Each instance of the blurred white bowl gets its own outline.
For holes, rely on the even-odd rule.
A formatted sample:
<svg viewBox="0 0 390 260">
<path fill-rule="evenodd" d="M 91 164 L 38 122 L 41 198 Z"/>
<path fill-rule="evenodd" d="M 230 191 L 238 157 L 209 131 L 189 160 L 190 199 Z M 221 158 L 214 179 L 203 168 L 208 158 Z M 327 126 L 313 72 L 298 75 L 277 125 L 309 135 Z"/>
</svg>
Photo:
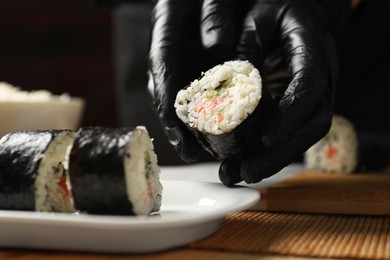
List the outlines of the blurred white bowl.
<svg viewBox="0 0 390 260">
<path fill-rule="evenodd" d="M 8 133 L 16 131 L 31 130 L 65 129 L 77 130 L 81 122 L 84 110 L 85 101 L 81 98 L 72 97 L 65 101 L 58 98 L 54 98 L 49 100 L 32 102 L 22 101 L 0 101 L 0 137 Z"/>
</svg>

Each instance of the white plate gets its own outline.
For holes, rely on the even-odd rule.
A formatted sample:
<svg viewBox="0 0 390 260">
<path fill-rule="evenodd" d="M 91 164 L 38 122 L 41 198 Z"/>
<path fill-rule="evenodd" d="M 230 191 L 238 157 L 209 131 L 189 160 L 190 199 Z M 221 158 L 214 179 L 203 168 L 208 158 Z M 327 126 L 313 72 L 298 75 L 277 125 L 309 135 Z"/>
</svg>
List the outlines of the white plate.
<svg viewBox="0 0 390 260">
<path fill-rule="evenodd" d="M 159 215 L 146 217 L 101 216 L 80 214 L 81 215 L 11 211 L 0 211 L 0 246 L 7 247 L 50 249 L 104 252 L 129 253 L 142 253 L 163 250 L 184 245 L 206 237 L 216 231 L 228 213 L 247 209 L 254 205 L 260 198 L 258 191 L 247 187 L 226 188 L 222 184 L 214 183 L 173 180 L 161 180 L 164 187 L 162 207 Z"/>
</svg>

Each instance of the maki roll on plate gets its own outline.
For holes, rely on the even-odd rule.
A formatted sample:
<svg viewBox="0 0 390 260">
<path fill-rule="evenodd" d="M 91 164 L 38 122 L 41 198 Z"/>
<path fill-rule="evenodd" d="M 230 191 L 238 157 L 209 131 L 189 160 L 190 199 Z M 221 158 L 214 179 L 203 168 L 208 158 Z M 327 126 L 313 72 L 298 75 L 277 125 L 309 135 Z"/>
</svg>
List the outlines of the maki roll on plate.
<svg viewBox="0 0 390 260">
<path fill-rule="evenodd" d="M 257 142 L 256 138 L 258 135 L 260 123 L 263 119 L 271 99 L 269 94 L 262 87 L 262 80 L 259 71 L 248 61 L 235 60 L 226 62 L 220 65 L 215 66 L 203 74 L 201 78 L 193 81 L 190 85 L 178 92 L 175 102 L 175 108 L 178 116 L 198 138 L 205 149 L 218 159 L 223 159 L 240 156 L 242 149 L 253 143 Z"/>
<path fill-rule="evenodd" d="M 68 167 L 67 156 L 74 138 L 74 132 L 67 130 L 50 130 L 46 131 L 30 131 L 9 133 L 0 139 L 0 209 L 7 210 L 17 210 L 55 212 L 73 212 L 72 199 L 69 190 L 69 183 L 67 171 Z"/>
<path fill-rule="evenodd" d="M 81 212 L 93 214 L 134 215 L 146 215 L 152 212 L 159 210 L 161 203 L 162 186 L 159 180 L 160 169 L 157 164 L 157 157 L 154 150 L 152 141 L 145 127 L 139 126 L 135 128 L 109 128 L 93 127 L 79 128 L 70 155 L 70 177 L 75 208 Z"/>
</svg>

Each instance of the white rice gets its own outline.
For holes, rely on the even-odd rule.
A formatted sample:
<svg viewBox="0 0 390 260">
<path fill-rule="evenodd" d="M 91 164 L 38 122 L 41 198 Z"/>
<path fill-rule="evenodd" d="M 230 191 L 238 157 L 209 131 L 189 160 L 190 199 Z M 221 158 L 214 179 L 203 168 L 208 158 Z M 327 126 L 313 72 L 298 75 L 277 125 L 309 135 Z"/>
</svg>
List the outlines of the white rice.
<svg viewBox="0 0 390 260">
<path fill-rule="evenodd" d="M 68 102 L 72 98 L 66 93 L 59 95 L 53 95 L 50 91 L 46 90 L 40 90 L 26 91 L 22 90 L 18 87 L 14 86 L 11 84 L 4 82 L 0 82 L 0 101 L 15 102 L 44 102 L 49 101 L 54 99 L 59 100 L 63 102 Z"/>
<path fill-rule="evenodd" d="M 73 131 L 63 131 L 57 135 L 50 143 L 45 153 L 40 156 L 42 156 L 34 186 L 35 186 L 35 211 L 54 212 L 74 212 L 70 183 L 68 174 L 68 157 L 75 135 Z M 69 191 L 65 191 L 59 184 L 61 178 L 66 178 L 66 186 Z"/>
<path fill-rule="evenodd" d="M 339 173 L 351 173 L 356 169 L 358 152 L 358 142 L 355 130 L 352 124 L 345 118 L 339 115 L 334 115 L 332 121 L 332 125 L 327 135 L 307 150 L 304 156 L 305 166 L 308 169 L 317 170 L 322 172 Z"/>
<path fill-rule="evenodd" d="M 161 205 L 162 191 L 163 188 L 160 182 L 159 177 L 160 169 L 157 163 L 157 157 L 155 153 L 152 141 L 145 127 L 139 125 L 135 130 L 131 132 L 131 136 L 130 141 L 127 146 L 127 154 L 130 156 L 125 156 L 124 164 L 126 185 L 128 198 L 132 204 L 135 215 L 146 215 L 154 211 L 158 211 Z"/>
<path fill-rule="evenodd" d="M 185 123 L 201 132 L 218 135 L 230 132 L 243 122 L 254 110 L 257 106 L 262 96 L 262 80 L 259 72 L 252 64 L 247 61 L 238 61 L 228 61 L 221 65 L 217 65 L 203 74 L 201 79 L 193 81 L 189 87 L 178 92 L 175 103 L 176 112 L 179 118 Z"/>
</svg>

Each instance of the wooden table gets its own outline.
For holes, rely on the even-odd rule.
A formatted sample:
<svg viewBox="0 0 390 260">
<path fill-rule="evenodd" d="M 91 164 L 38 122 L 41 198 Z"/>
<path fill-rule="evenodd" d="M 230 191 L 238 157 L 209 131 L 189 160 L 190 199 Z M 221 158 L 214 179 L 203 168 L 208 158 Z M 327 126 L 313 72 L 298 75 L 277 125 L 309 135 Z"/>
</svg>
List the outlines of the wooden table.
<svg viewBox="0 0 390 260">
<path fill-rule="evenodd" d="M 234 259 L 246 260 L 263 259 L 275 260 L 280 259 L 307 259 L 309 258 L 297 257 L 287 257 L 268 255 L 259 255 L 236 253 L 229 253 L 214 251 L 209 251 L 186 249 L 179 249 L 156 254 L 140 255 L 120 255 L 98 254 L 80 254 L 76 253 L 54 252 L 36 251 L 14 250 L 0 250 L 0 259 L 37 260 L 35 259 L 44 260 L 48 259 L 52 260 L 73 259 L 71 260 L 109 259 L 131 259 L 150 260 L 183 259 L 189 260 L 194 259 L 194 260 L 203 259 L 225 260 Z"/>
</svg>

